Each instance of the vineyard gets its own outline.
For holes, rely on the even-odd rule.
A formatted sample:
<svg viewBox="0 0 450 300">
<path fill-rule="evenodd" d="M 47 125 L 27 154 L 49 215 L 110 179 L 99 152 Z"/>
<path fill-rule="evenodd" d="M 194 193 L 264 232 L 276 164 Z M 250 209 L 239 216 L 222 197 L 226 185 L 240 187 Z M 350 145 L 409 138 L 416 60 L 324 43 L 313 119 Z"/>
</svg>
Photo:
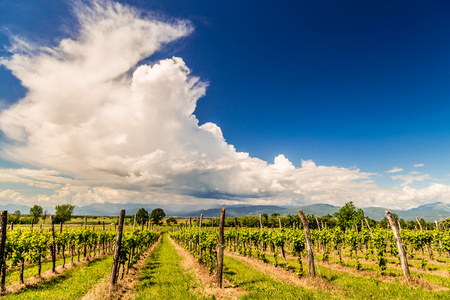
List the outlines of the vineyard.
<svg viewBox="0 0 450 300">
<path fill-rule="evenodd" d="M 224 228 L 223 221 L 219 227 L 203 227 L 201 219 L 197 227 L 190 223 L 150 230 L 143 225 L 138 228 L 134 225 L 124 229 L 123 223 L 110 228 L 89 226 L 44 229 L 20 228 L 4 230 L 3 268 L 0 276 L 3 298 L 34 299 L 50 296 L 56 299 L 154 299 L 239 299 L 299 299 L 365 299 L 369 298 L 386 299 L 403 299 L 448 298 L 450 287 L 450 231 L 439 227 L 429 230 L 420 227 L 416 230 L 398 228 L 401 244 L 399 248 L 394 228 L 371 228 L 368 223 L 343 230 L 338 226 L 331 228 L 324 226 L 309 230 L 308 223 L 286 228 L 282 227 L 272 228 L 260 226 L 256 228 L 241 227 L 235 219 L 235 226 Z M 402 258 L 403 248 L 409 273 L 405 273 Z M 68 289 L 70 293 L 56 294 L 55 289 Z M 194 267 L 182 267 L 188 259 Z M 33 278 L 43 278 L 35 283 Z M 47 278 L 43 274 L 55 274 Z M 175 249 L 175 241 L 180 247 Z"/>
</svg>

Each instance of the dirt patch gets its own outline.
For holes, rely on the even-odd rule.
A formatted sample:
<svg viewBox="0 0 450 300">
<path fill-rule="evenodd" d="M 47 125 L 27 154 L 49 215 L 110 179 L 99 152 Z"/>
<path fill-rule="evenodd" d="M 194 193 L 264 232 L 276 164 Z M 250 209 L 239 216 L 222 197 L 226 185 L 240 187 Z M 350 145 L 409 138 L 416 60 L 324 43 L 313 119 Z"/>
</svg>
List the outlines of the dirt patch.
<svg viewBox="0 0 450 300">
<path fill-rule="evenodd" d="M 142 254 L 138 262 L 129 268 L 128 274 L 124 274 L 123 280 L 120 276 L 122 272 L 120 269 L 119 279 L 115 291 L 111 293 L 109 292 L 110 284 L 110 280 L 109 276 L 106 278 L 102 279 L 102 281 L 94 287 L 87 293 L 83 296 L 82 300 L 93 300 L 106 299 L 104 300 L 121 299 L 126 300 L 135 298 L 134 289 L 136 282 L 134 277 L 139 269 L 143 266 L 146 259 L 157 246 L 161 240 L 161 235 L 158 240 L 148 249 Z"/>
<path fill-rule="evenodd" d="M 206 296 L 213 296 L 217 299 L 237 299 L 246 291 L 236 287 L 226 279 L 223 279 L 223 289 L 219 288 L 216 283 L 216 279 L 215 274 L 209 274 L 206 267 L 202 265 L 187 251 L 182 247 L 177 244 L 171 239 L 169 238 L 170 241 L 177 251 L 182 258 L 182 262 L 180 264 L 181 268 L 187 272 L 193 272 L 198 282 L 200 282 L 203 287 L 203 290 L 199 292 Z"/>
</svg>

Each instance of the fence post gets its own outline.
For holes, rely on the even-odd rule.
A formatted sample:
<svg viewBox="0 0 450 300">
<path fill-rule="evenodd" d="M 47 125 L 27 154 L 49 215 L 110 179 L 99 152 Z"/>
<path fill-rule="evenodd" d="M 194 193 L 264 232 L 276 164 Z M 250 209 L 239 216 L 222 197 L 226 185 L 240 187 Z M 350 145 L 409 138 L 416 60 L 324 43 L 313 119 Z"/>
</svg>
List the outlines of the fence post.
<svg viewBox="0 0 450 300">
<path fill-rule="evenodd" d="M 199 226 L 199 240 L 198 247 L 199 257 L 201 261 L 202 255 L 202 251 L 200 246 L 201 242 L 201 229 L 203 217 L 203 212 L 200 217 Z"/>
<path fill-rule="evenodd" d="M 396 239 L 397 246 L 400 257 L 402 267 L 404 275 L 408 281 L 411 279 L 407 259 L 403 245 L 400 234 L 390 211 L 389 210 L 385 210 L 386 214 L 388 218 L 395 237 Z"/>
<path fill-rule="evenodd" d="M 125 210 L 123 208 L 120 213 L 118 228 L 114 251 L 114 255 L 112 268 L 110 280 L 110 292 L 114 291 L 116 283 L 117 283 L 119 264 L 119 257 L 121 245 L 123 227 L 125 214 Z"/>
<path fill-rule="evenodd" d="M 221 208 L 220 218 L 219 225 L 219 238 L 218 242 L 219 250 L 219 257 L 217 269 L 217 283 L 220 289 L 221 287 L 222 289 L 222 281 L 223 265 L 224 245 L 224 230 L 225 212 L 225 208 Z"/>
<path fill-rule="evenodd" d="M 309 272 L 311 276 L 315 276 L 314 255 L 313 250 L 313 246 L 311 241 L 311 237 L 309 227 L 309 222 L 308 222 L 301 209 L 300 211 L 299 209 L 298 214 L 304 227 L 306 240 L 308 257 L 309 265 Z"/>
<path fill-rule="evenodd" d="M 51 219 L 51 224 L 52 242 L 51 256 L 52 258 L 52 272 L 55 273 L 56 271 L 56 250 L 55 239 L 54 222 L 54 217 L 52 214 Z"/>
<path fill-rule="evenodd" d="M 0 257 L 1 279 L 1 291 L 2 293 L 6 291 L 5 283 L 6 275 L 6 258 L 4 255 L 5 246 L 6 242 L 7 226 L 7 211 L 5 210 L 0 212 L 0 243 Z"/>
</svg>

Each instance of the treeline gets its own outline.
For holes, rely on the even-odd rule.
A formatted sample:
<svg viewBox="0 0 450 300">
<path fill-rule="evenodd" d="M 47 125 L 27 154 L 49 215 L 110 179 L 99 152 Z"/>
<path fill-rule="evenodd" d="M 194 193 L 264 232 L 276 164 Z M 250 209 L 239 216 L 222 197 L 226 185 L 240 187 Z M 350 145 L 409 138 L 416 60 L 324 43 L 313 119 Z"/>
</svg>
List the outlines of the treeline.
<svg viewBox="0 0 450 300">
<path fill-rule="evenodd" d="M 352 202 L 348 202 L 337 212 L 332 215 L 329 214 L 325 216 L 318 217 L 313 214 L 305 216 L 309 222 L 310 229 L 318 229 L 318 225 L 322 228 L 328 228 L 332 229 L 338 226 L 343 230 L 354 228 L 356 226 L 359 228 L 366 226 L 366 220 L 372 228 L 387 228 L 389 223 L 387 217 L 380 221 L 375 220 L 365 216 L 363 209 L 356 209 Z M 301 222 L 298 215 L 291 215 L 281 216 L 276 212 L 270 215 L 266 214 L 261 214 L 261 219 L 263 227 L 274 228 L 278 228 L 281 222 L 282 227 L 287 228 L 298 227 Z M 260 227 L 260 216 L 244 216 L 242 217 L 236 217 L 238 226 L 243 227 Z M 396 223 L 398 222 L 402 228 L 409 229 L 418 229 L 418 222 L 410 220 L 406 221 L 396 214 L 392 214 Z M 207 226 L 219 226 L 219 218 L 209 218 L 202 221 L 202 225 Z M 436 228 L 435 222 L 428 222 L 421 218 L 419 220 L 424 229 L 431 229 Z M 450 218 L 438 221 L 438 225 L 442 228 L 450 228 Z M 225 227 L 235 227 L 235 218 L 226 218 L 225 223 Z M 194 225 L 198 225 L 199 217 L 191 219 Z"/>
</svg>

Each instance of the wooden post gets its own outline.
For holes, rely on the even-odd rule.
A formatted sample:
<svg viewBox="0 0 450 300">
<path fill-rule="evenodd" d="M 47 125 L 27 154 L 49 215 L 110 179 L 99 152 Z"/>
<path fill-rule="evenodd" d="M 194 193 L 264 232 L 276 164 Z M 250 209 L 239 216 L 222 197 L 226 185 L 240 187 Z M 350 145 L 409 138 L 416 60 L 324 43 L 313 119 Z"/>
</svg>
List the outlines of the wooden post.
<svg viewBox="0 0 450 300">
<path fill-rule="evenodd" d="M 316 215 L 315 218 L 319 232 L 321 232 L 321 228 L 319 224 L 318 218 Z"/>
<path fill-rule="evenodd" d="M 217 283 L 220 289 L 221 287 L 222 289 L 222 279 L 223 267 L 224 241 L 224 230 L 225 212 L 225 208 L 221 208 L 221 211 L 219 225 L 219 236 L 218 245 L 219 249 L 218 253 L 219 257 L 218 259 L 217 274 Z"/>
<path fill-rule="evenodd" d="M 294 220 L 293 225 L 293 233 L 295 234 L 296 225 Z"/>
<path fill-rule="evenodd" d="M 31 221 L 31 230 L 33 230 L 33 218 Z"/>
<path fill-rule="evenodd" d="M 238 237 L 237 230 L 238 224 L 237 217 L 234 218 L 235 228 L 235 246 L 237 250 L 238 244 Z"/>
<path fill-rule="evenodd" d="M 102 232 L 106 231 L 105 230 L 105 223 L 103 220 L 102 225 Z"/>
<path fill-rule="evenodd" d="M 404 275 L 408 281 L 411 279 L 406 255 L 403 244 L 402 243 L 401 237 L 397 227 L 391 213 L 389 210 L 385 210 L 386 214 L 388 218 L 395 237 L 396 238 L 397 246 L 400 257 L 402 267 Z"/>
<path fill-rule="evenodd" d="M 399 220 L 398 218 L 397 222 L 400 234 L 402 231 L 401 225 Z"/>
<path fill-rule="evenodd" d="M 300 211 L 299 209 L 298 214 L 302 222 L 305 232 L 308 256 L 309 266 L 309 271 L 311 276 L 315 276 L 314 256 L 313 247 L 311 240 L 311 237 L 309 227 L 309 222 L 308 222 L 301 209 Z"/>
<path fill-rule="evenodd" d="M 281 218 L 279 218 L 279 228 L 282 229 L 282 225 Z"/>
<path fill-rule="evenodd" d="M 144 228 L 144 219 L 142 219 L 141 222 L 141 229 L 143 232 Z"/>
<path fill-rule="evenodd" d="M 85 216 L 84 221 L 84 228 L 86 231 L 87 225 L 87 216 Z"/>
<path fill-rule="evenodd" d="M 60 225 L 60 233 L 62 233 L 63 229 L 63 222 L 61 222 Z"/>
<path fill-rule="evenodd" d="M 114 291 L 116 283 L 117 283 L 119 264 L 119 256 L 121 248 L 121 244 L 123 228 L 125 215 L 125 211 L 123 208 L 120 213 L 117 233 L 115 246 L 114 251 L 114 256 L 111 274 L 110 281 L 110 292 Z"/>
<path fill-rule="evenodd" d="M 4 254 L 5 246 L 6 242 L 6 238 L 7 230 L 6 232 L 7 224 L 7 211 L 5 210 L 0 212 L 0 257 L 1 279 L 1 293 L 6 292 L 5 280 L 6 278 L 6 258 Z"/>
<path fill-rule="evenodd" d="M 426 245 L 425 243 L 426 249 L 430 259 L 432 258 L 432 251 L 427 243 Z M 416 219 L 419 225 L 420 229 L 423 234 L 423 231 L 424 233 L 423 228 L 420 222 L 418 217 L 416 217 Z"/>
<path fill-rule="evenodd" d="M 263 227 L 262 219 L 262 215 L 260 213 L 259 217 L 260 223 L 260 229 L 264 228 Z"/>
<path fill-rule="evenodd" d="M 14 223 L 12 221 L 11 223 L 11 231 L 15 230 L 14 229 L 13 226 L 14 228 Z"/>
<path fill-rule="evenodd" d="M 54 222 L 54 217 L 52 214 L 51 219 L 51 223 L 52 241 L 52 247 L 51 251 L 52 263 L 52 272 L 55 273 L 56 271 L 56 250 L 55 239 Z"/>
<path fill-rule="evenodd" d="M 369 224 L 366 217 L 365 219 L 364 217 L 364 219 L 369 230 L 372 236 L 373 233 Z"/>
<path fill-rule="evenodd" d="M 200 235 L 202 223 L 203 218 L 203 214 L 201 214 L 199 224 L 199 242 L 198 247 L 199 257 L 201 261 L 202 256 L 202 252 L 200 247 L 201 241 L 201 235 Z"/>
<path fill-rule="evenodd" d="M 133 230 L 135 230 L 136 220 L 136 214 L 134 214 L 134 219 L 133 226 Z"/>
</svg>

